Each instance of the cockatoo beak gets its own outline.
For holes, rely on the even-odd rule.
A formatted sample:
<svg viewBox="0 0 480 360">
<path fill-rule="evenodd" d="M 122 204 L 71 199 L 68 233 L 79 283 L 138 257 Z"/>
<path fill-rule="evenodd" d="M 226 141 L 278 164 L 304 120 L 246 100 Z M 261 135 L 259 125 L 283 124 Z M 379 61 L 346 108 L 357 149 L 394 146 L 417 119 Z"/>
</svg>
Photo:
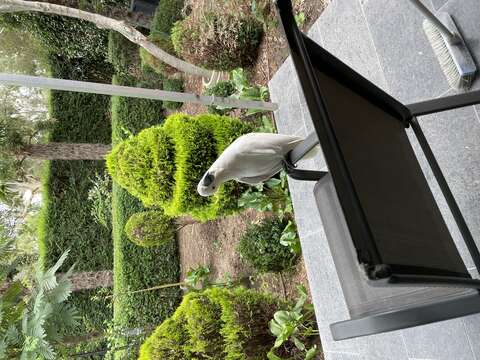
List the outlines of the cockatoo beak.
<svg viewBox="0 0 480 360">
<path fill-rule="evenodd" d="M 210 196 L 214 194 L 216 190 L 214 186 L 215 180 L 215 176 L 212 174 L 207 172 L 199 183 L 197 187 L 197 192 L 202 196 L 206 196 L 204 197 Z"/>
</svg>

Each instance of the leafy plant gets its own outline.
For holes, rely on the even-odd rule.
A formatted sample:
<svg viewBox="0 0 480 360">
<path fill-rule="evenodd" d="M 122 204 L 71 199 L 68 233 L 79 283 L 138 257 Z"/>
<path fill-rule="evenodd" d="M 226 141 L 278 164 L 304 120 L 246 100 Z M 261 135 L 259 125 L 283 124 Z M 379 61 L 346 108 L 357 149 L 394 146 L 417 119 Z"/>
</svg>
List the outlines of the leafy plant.
<svg viewBox="0 0 480 360">
<path fill-rule="evenodd" d="M 230 72 L 230 81 L 222 81 L 207 90 L 205 94 L 226 97 L 231 97 L 236 99 L 260 101 L 269 101 L 269 92 L 266 86 L 251 85 L 248 80 L 244 70 L 242 68 L 238 68 Z M 232 109 L 227 107 L 217 106 L 213 106 L 209 107 L 209 112 L 223 114 L 230 112 Z M 264 110 L 252 109 L 245 111 L 245 115 L 252 115 L 266 111 Z"/>
<path fill-rule="evenodd" d="M 271 217 L 262 220 L 260 223 L 251 225 L 242 236 L 238 248 L 241 257 L 250 263 L 260 272 L 280 272 L 291 268 L 298 260 L 299 253 L 293 250 L 295 245 L 291 244 L 289 241 L 293 243 L 296 236 L 295 231 L 290 230 L 285 233 L 284 229 L 292 225 L 291 221 L 281 220 L 275 217 Z M 288 241 L 286 233 L 293 235 L 294 239 Z"/>
<path fill-rule="evenodd" d="M 221 81 L 214 85 L 206 89 L 205 94 L 210 96 L 225 97 L 229 97 L 234 94 L 236 90 L 235 86 L 232 81 L 228 80 L 229 81 Z M 209 112 L 214 114 L 223 115 L 229 113 L 231 110 L 231 108 L 225 108 L 218 106 L 211 105 L 207 107 Z"/>
<path fill-rule="evenodd" d="M 293 214 L 293 207 L 289 193 L 286 173 L 282 171 L 279 176 L 281 178 L 272 178 L 264 183 L 250 188 L 244 193 L 242 195 L 239 200 L 239 207 L 244 208 L 252 208 L 261 211 L 270 211 L 277 215 L 282 219 L 286 216 Z"/>
<path fill-rule="evenodd" d="M 272 2 L 269 0 L 251 0 L 251 9 L 252 13 L 258 21 L 262 23 L 264 27 L 264 31 L 267 31 L 278 26 L 278 22 L 272 14 L 271 8 Z"/>
<path fill-rule="evenodd" d="M 297 13 L 294 16 L 296 22 L 299 27 L 303 27 L 304 23 L 305 25 L 306 18 L 305 13 L 302 11 Z"/>
<path fill-rule="evenodd" d="M 263 32 L 262 25 L 251 14 L 243 14 L 219 13 L 206 10 L 205 13 L 192 15 L 183 20 L 176 23 L 172 30 L 172 41 L 176 52 L 188 61 L 196 65 L 215 70 L 229 71 L 239 67 L 251 65 L 257 56 L 257 51 Z"/>
<path fill-rule="evenodd" d="M 276 350 L 282 347 L 288 342 L 292 342 L 299 352 L 288 359 L 300 359 L 311 360 L 318 354 L 318 347 L 315 345 L 307 349 L 308 344 L 314 337 L 318 336 L 319 332 L 316 328 L 313 306 L 305 303 L 308 297 L 305 287 L 302 285 L 297 288 L 299 293 L 299 297 L 294 307 L 288 310 L 280 310 L 276 312 L 269 324 L 270 331 L 276 338 L 274 345 L 268 353 L 266 357 L 270 360 L 281 360 L 284 358 L 275 354 Z"/>
<path fill-rule="evenodd" d="M 207 266 L 200 266 L 190 269 L 187 273 L 184 282 L 187 287 L 191 289 L 195 288 L 200 285 L 204 288 L 208 286 L 211 283 L 209 282 L 210 268 Z"/>
<path fill-rule="evenodd" d="M 18 283 L 11 285 L 1 298 L 2 326 L 0 330 L 0 358 L 4 358 L 8 355 L 22 360 L 37 359 L 57 359 L 53 344 L 61 342 L 63 337 L 68 333 L 59 330 L 70 331 L 77 325 L 77 310 L 66 302 L 71 295 L 71 284 L 69 277 L 73 270 L 73 266 L 58 280 L 55 274 L 64 262 L 68 255 L 68 250 L 57 261 L 54 266 L 45 271 L 38 268 L 36 272 L 34 286 L 25 301 L 19 295 L 24 291 Z"/>
<path fill-rule="evenodd" d="M 92 186 L 88 192 L 88 199 L 90 202 L 90 211 L 93 218 L 98 223 L 108 229 L 111 229 L 111 203 L 112 199 L 111 190 L 111 186 L 112 186 L 110 177 L 107 174 L 101 175 L 97 173 L 92 181 Z"/>
<path fill-rule="evenodd" d="M 133 214 L 125 225 L 125 232 L 129 240 L 140 246 L 147 247 L 157 246 L 166 243 L 171 242 L 175 240 L 175 231 L 170 217 L 166 216 L 162 211 L 155 210 Z"/>
</svg>

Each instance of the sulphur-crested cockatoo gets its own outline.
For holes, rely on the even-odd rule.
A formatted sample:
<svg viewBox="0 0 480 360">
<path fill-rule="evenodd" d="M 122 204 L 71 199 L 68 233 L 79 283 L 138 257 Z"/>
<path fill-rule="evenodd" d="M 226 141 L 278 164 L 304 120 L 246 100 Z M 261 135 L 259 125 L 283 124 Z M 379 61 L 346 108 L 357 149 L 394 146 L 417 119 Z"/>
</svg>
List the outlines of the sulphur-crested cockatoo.
<svg viewBox="0 0 480 360">
<path fill-rule="evenodd" d="M 282 169 L 282 162 L 286 154 L 294 148 L 299 143 L 304 139 L 295 136 L 267 133 L 249 133 L 238 138 L 226 148 L 216 161 L 211 166 L 201 179 L 197 187 L 198 193 L 203 196 L 209 196 L 214 194 L 222 183 L 231 180 L 235 180 L 239 182 L 254 185 L 266 181 Z"/>
</svg>

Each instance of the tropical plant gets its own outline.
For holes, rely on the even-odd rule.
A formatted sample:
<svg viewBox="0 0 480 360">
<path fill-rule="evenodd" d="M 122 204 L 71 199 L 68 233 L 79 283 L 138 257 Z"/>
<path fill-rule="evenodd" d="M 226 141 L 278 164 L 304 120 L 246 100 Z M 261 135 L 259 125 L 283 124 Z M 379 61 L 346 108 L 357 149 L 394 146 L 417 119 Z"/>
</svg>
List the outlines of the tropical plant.
<svg viewBox="0 0 480 360">
<path fill-rule="evenodd" d="M 293 212 L 293 207 L 288 188 L 287 175 L 283 171 L 279 174 L 279 178 L 273 177 L 264 183 L 248 189 L 239 199 L 239 206 L 242 208 L 252 208 L 261 211 L 271 211 L 282 219 L 286 216 L 290 216 Z"/>
<path fill-rule="evenodd" d="M 230 71 L 230 80 L 226 81 L 222 81 L 211 87 L 206 89 L 206 95 L 212 95 L 225 97 L 229 97 L 242 100 L 263 101 L 269 101 L 269 92 L 266 86 L 251 85 L 248 80 L 245 71 L 241 68 Z M 232 108 L 217 106 L 209 106 L 209 112 L 221 114 L 225 114 L 233 110 Z M 264 111 L 266 110 L 255 109 L 252 109 L 244 111 L 245 115 L 253 115 Z"/>
<path fill-rule="evenodd" d="M 283 230 L 292 223 L 286 219 L 282 220 L 275 217 L 269 217 L 264 219 L 259 223 L 251 225 L 242 236 L 239 243 L 238 248 L 241 257 L 251 264 L 256 269 L 261 272 L 279 272 L 290 269 L 298 261 L 299 253 L 292 250 L 292 244 L 282 239 L 287 233 Z M 296 239 L 296 233 L 293 234 Z"/>
<path fill-rule="evenodd" d="M 2 314 L 2 320 L 0 330 L 0 358 L 13 357 L 23 360 L 38 359 L 56 359 L 56 353 L 53 345 L 60 343 L 65 335 L 77 325 L 77 313 L 75 308 L 66 302 L 71 295 L 71 284 L 69 277 L 73 270 L 73 265 L 61 278 L 57 279 L 56 273 L 68 256 L 68 250 L 60 256 L 55 265 L 45 271 L 38 267 L 35 276 L 33 289 L 28 289 L 29 294 L 23 296 L 26 290 L 17 282 L 13 283 L 1 297 L 0 301 Z M 62 333 L 59 329 L 63 329 Z"/>
<path fill-rule="evenodd" d="M 269 324 L 270 331 L 276 338 L 274 345 L 268 353 L 266 357 L 270 360 L 282 360 L 286 358 L 276 355 L 276 351 L 289 342 L 293 343 L 295 347 L 298 351 L 295 352 L 293 357 L 289 356 L 288 359 L 294 360 L 299 359 L 309 360 L 314 359 L 318 352 L 317 344 L 308 348 L 309 344 L 319 335 L 316 325 L 313 307 L 311 304 L 306 304 L 308 296 L 306 288 L 302 285 L 297 288 L 299 293 L 299 297 L 295 305 L 288 310 L 280 310 L 276 312 Z"/>
<path fill-rule="evenodd" d="M 150 211 L 146 211 L 134 214 L 130 217 L 125 226 L 125 232 L 129 240 L 138 245 L 144 247 L 149 247 L 156 246 L 176 240 L 175 239 L 175 233 L 173 224 L 171 218 L 167 216 L 160 210 L 154 210 Z"/>
<path fill-rule="evenodd" d="M 102 175 L 97 173 L 92 181 L 92 186 L 88 193 L 88 199 L 90 203 L 90 211 L 92 216 L 96 222 L 108 229 L 111 229 L 112 209 L 112 185 L 111 178 L 106 174 Z"/>
</svg>

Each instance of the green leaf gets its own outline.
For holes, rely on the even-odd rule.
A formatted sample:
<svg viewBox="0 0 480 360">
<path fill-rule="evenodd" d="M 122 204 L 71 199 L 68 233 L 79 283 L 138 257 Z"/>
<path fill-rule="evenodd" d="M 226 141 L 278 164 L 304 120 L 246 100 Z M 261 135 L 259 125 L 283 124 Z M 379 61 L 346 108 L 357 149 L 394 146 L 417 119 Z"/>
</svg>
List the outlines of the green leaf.
<svg viewBox="0 0 480 360">
<path fill-rule="evenodd" d="M 300 351 L 303 351 L 307 348 L 305 348 L 305 344 L 296 337 L 292 337 L 294 344 Z"/>
<path fill-rule="evenodd" d="M 271 350 L 267 353 L 267 356 L 268 360 L 283 360 L 283 359 L 274 354 L 273 349 Z"/>
<path fill-rule="evenodd" d="M 282 328 L 275 320 L 271 320 L 269 323 L 269 328 L 272 334 L 276 336 L 280 336 L 282 332 Z"/>
<path fill-rule="evenodd" d="M 307 351 L 305 358 L 305 360 L 312 360 L 316 355 L 318 350 L 316 345 L 315 345 Z"/>
</svg>

